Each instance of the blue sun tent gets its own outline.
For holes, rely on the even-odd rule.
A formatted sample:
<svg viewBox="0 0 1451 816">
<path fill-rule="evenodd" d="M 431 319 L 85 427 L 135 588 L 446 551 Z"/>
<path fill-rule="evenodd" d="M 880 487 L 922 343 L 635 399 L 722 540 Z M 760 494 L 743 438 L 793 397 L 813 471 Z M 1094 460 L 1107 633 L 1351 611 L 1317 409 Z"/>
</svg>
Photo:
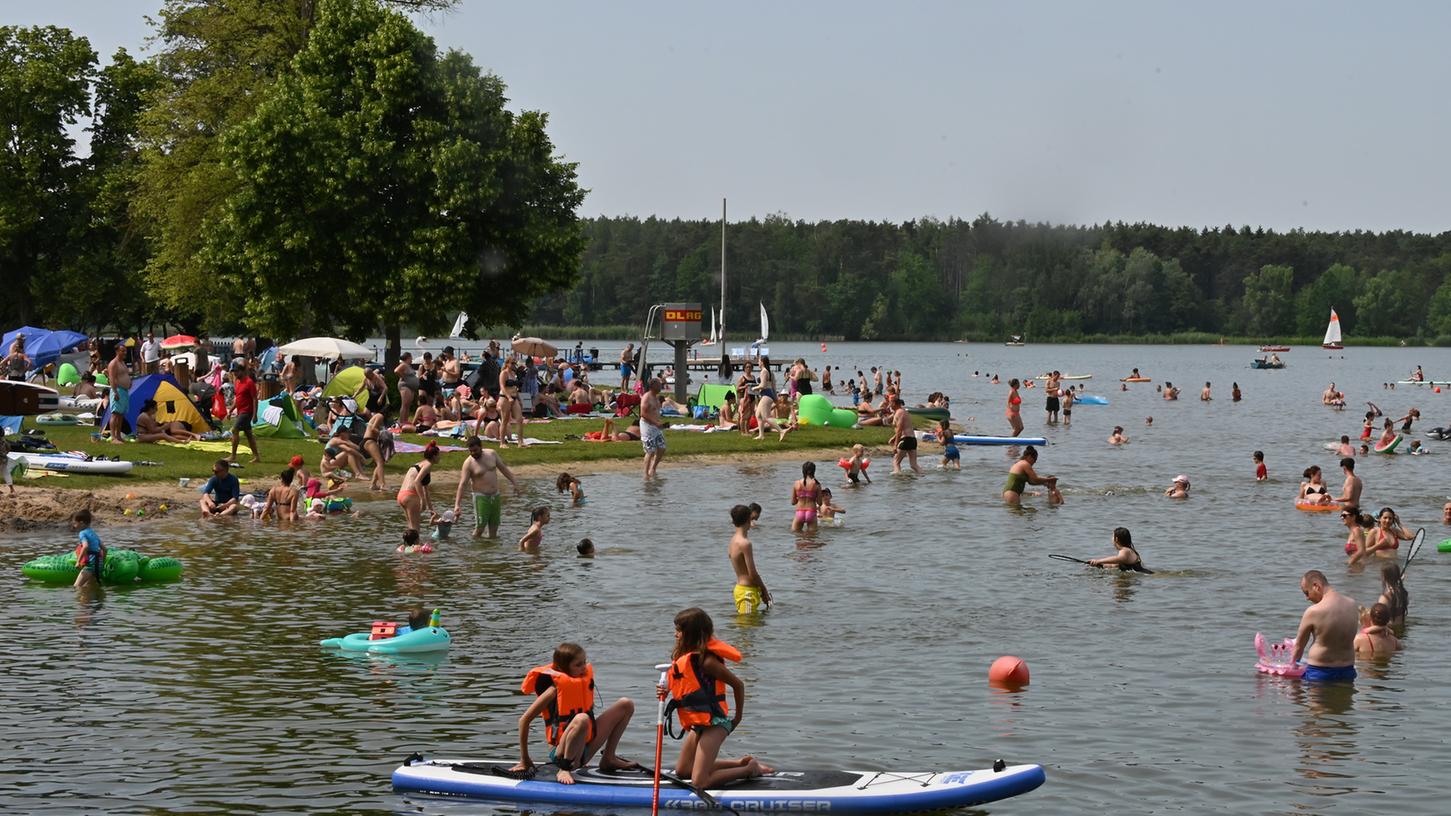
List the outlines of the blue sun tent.
<svg viewBox="0 0 1451 816">
<path fill-rule="evenodd" d="M 146 400 L 155 400 L 158 404 L 157 421 L 164 424 L 173 421 L 185 422 L 192 431 L 199 433 L 209 430 L 209 426 L 196 407 L 181 390 L 177 381 L 169 374 L 146 375 L 135 379 L 131 389 L 128 409 L 124 416 L 125 432 L 134 432 L 136 420 Z M 109 404 L 103 416 L 102 427 L 108 427 L 112 413 Z"/>
</svg>

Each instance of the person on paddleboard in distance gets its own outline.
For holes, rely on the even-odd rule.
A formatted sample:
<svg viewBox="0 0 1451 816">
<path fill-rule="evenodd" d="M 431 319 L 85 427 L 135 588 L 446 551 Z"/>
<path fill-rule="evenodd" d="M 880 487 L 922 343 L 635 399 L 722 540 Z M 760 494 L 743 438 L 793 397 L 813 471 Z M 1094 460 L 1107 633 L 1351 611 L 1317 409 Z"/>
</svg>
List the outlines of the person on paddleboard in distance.
<svg viewBox="0 0 1451 816">
<path fill-rule="evenodd" d="M 1319 570 L 1310 570 L 1303 575 L 1300 584 L 1302 592 L 1311 605 L 1304 613 L 1296 635 L 1291 661 L 1298 663 L 1303 655 L 1307 666 L 1302 678 L 1307 681 L 1348 681 L 1356 679 L 1354 638 L 1359 629 L 1359 616 L 1356 601 L 1332 589 L 1328 578 Z"/>
<path fill-rule="evenodd" d="M 1142 564 L 1142 560 L 1133 543 L 1130 531 L 1124 527 L 1118 527 L 1113 530 L 1112 537 L 1112 542 L 1117 551 L 1115 555 L 1103 558 L 1088 560 L 1088 565 L 1096 567 L 1115 567 L 1121 571 L 1137 571 L 1144 572 L 1148 571 Z"/>
<path fill-rule="evenodd" d="M 736 760 L 720 760 L 719 753 L 724 741 L 742 720 L 745 697 L 745 685 L 725 664 L 724 660 L 739 661 L 742 654 L 732 646 L 714 638 L 713 620 L 700 608 L 688 608 L 674 616 L 675 642 L 668 678 L 671 701 L 666 714 L 674 710 L 685 733 L 675 768 L 676 774 L 702 789 L 716 788 L 733 781 L 773 773 L 774 769 L 748 755 Z M 725 698 L 727 686 L 733 692 L 734 713 Z"/>
<path fill-rule="evenodd" d="M 520 761 L 509 770 L 516 773 L 528 773 L 535 768 L 529 749 L 530 728 L 533 721 L 543 715 L 547 742 L 550 747 L 548 762 L 557 765 L 556 781 L 562 784 L 575 784 L 571 771 L 584 767 L 593 754 L 603 748 L 599 766 L 600 771 L 644 770 L 639 764 L 622 758 L 615 752 L 634 712 L 634 702 L 623 696 L 596 717 L 594 710 L 596 691 L 593 668 L 587 661 L 584 649 L 579 644 L 564 642 L 554 650 L 551 663 L 530 669 L 520 687 L 525 694 L 535 694 L 535 699 L 519 719 Z"/>
<path fill-rule="evenodd" d="M 1047 486 L 1052 503 L 1061 503 L 1062 497 L 1058 490 L 1056 476 L 1039 476 L 1033 467 L 1039 457 L 1036 447 L 1027 446 L 1020 459 L 1011 466 L 1002 496 L 1005 503 L 1015 506 L 1019 506 L 1027 485 L 1038 485 Z"/>
</svg>

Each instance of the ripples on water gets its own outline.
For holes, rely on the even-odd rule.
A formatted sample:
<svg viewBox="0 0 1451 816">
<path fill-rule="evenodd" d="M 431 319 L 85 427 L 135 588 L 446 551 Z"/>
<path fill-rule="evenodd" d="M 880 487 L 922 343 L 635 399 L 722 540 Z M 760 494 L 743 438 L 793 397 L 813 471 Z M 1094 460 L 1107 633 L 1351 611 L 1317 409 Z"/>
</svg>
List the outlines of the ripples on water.
<svg viewBox="0 0 1451 816">
<path fill-rule="evenodd" d="M 389 772 L 410 751 L 513 758 L 520 676 L 566 638 L 586 644 L 605 700 L 628 694 L 640 704 L 623 753 L 647 763 L 653 747 L 652 666 L 672 648 L 672 614 L 692 604 L 712 612 L 720 634 L 746 652 L 747 720 L 726 746 L 788 765 L 908 769 L 985 766 L 998 757 L 1046 764 L 1050 782 L 1036 793 L 987 808 L 998 813 L 1445 813 L 1446 649 L 1447 556 L 1434 553 L 1451 445 L 1425 457 L 1374 457 L 1362 463 L 1369 507 L 1392 504 L 1431 540 L 1408 579 L 1413 601 L 1406 651 L 1363 671 L 1354 688 L 1311 688 L 1254 674 L 1252 634 L 1291 635 L 1304 605 L 1296 580 L 1305 568 L 1325 569 L 1336 586 L 1367 602 L 1378 592 L 1378 571 L 1346 572 L 1336 518 L 1292 510 L 1298 472 L 1311 462 L 1337 473 L 1324 441 L 1359 431 L 1359 413 L 1322 409 L 1317 394 L 1333 378 L 1357 406 L 1368 396 L 1396 415 L 1418 405 L 1428 426 L 1450 424 L 1444 396 L 1379 386 L 1418 363 L 1439 378 L 1451 371 L 1451 355 L 1438 351 L 1351 350 L 1343 361 L 1297 348 L 1284 372 L 1250 372 L 1247 349 L 836 345 L 832 357 L 850 368 L 884 364 L 904 370 L 910 395 L 944 386 L 978 432 L 1001 433 L 1003 388 L 970 377 L 971 369 L 1091 371 L 1113 406 L 1079 408 L 1072 428 L 1052 427 L 1040 469 L 1063 477 L 1068 504 L 1013 514 L 997 502 L 1011 450 L 965 447 L 962 473 L 936 471 L 933 445 L 924 445 L 924 476 L 891 478 L 879 461 L 871 487 L 834 490 L 847 524 L 809 537 L 790 535 L 787 498 L 797 463 L 669 468 L 661 484 L 642 491 L 636 473 L 586 475 L 587 505 L 568 508 L 542 477 L 506 506 L 503 543 L 477 543 L 457 533 L 433 555 L 396 555 L 397 506 L 370 503 L 356 519 L 283 530 L 242 522 L 204 523 L 184 517 L 100 530 L 108 544 L 183 557 L 187 575 L 180 584 L 108 591 L 96 602 L 18 579 L 19 562 L 69 545 L 66 534 L 25 534 L 0 543 L 6 577 L 0 593 L 11 627 L 0 734 L 14 747 L 0 774 L 0 810 L 19 813 L 516 812 L 507 807 L 394 795 Z M 318 649 L 316 640 L 362 629 L 418 603 L 440 606 L 456 645 L 439 659 L 345 657 Z M 755 538 L 758 564 L 779 604 L 760 619 L 737 619 L 730 606 L 728 505 L 756 500 L 768 509 Z M 1044 556 L 1108 554 L 1111 528 L 1129 526 L 1155 576 L 1103 574 Z M 1009 652 L 1032 665 L 1033 684 L 1016 694 L 987 687 L 988 663 Z M 512 547 L 534 503 L 556 508 L 541 557 L 522 556 Z M 1184 386 L 1186 399 L 1167 405 L 1145 384 L 1124 395 L 1112 381 L 1133 365 Z M 1181 471 L 1193 478 L 1193 499 L 1172 503 L 1158 494 Z M 1256 485 L 1249 453 L 1265 450 L 1273 481 Z M 588 534 L 601 550 L 596 559 L 576 558 L 572 544 Z M 1134 440 L 1121 450 L 1103 443 L 1115 423 Z M 1205 378 L 1220 397 L 1207 406 L 1196 399 Z M 1239 379 L 1247 402 L 1228 402 L 1230 380 Z M 1041 391 L 1025 391 L 1025 408 L 1041 408 Z M 1041 413 L 1028 410 L 1028 432 L 1041 430 Z M 839 478 L 835 466 L 819 463 L 829 485 Z"/>
</svg>

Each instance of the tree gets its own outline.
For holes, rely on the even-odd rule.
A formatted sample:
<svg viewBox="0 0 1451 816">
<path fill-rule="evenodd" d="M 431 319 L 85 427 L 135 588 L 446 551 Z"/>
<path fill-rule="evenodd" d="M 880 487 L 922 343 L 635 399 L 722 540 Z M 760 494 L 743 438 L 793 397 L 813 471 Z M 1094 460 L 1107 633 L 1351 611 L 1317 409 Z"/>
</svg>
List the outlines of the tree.
<svg viewBox="0 0 1451 816">
<path fill-rule="evenodd" d="M 1427 315 L 1427 328 L 1432 335 L 1439 338 L 1451 336 L 1451 278 L 1447 278 L 1437 289 L 1429 301 Z"/>
<path fill-rule="evenodd" d="M 1356 323 L 1354 300 L 1361 290 L 1360 276 L 1354 268 L 1345 264 L 1334 264 L 1296 295 L 1296 318 L 1298 334 L 1318 337 L 1324 330 L 1332 308 L 1336 309 L 1343 325 L 1352 325 Z"/>
<path fill-rule="evenodd" d="M 0 28 L 0 268 L 6 271 L 4 298 L 0 298 L 0 323 L 34 323 L 43 282 L 59 273 L 70 246 L 69 238 L 83 212 L 77 185 L 84 167 L 74 154 L 74 143 L 66 128 L 90 113 L 89 87 L 97 59 L 87 40 L 61 28 L 4 26 Z"/>
<path fill-rule="evenodd" d="M 216 222 L 208 226 L 204 263 L 220 271 L 226 289 L 249 292 L 242 313 L 247 328 L 276 337 L 326 329 L 361 338 L 383 326 L 396 357 L 401 324 L 431 334 L 463 307 L 478 325 L 518 317 L 536 297 L 573 281 L 584 241 L 574 213 L 584 194 L 574 182 L 573 166 L 554 161 L 541 113 L 509 114 L 500 79 L 481 75 L 464 54 L 452 53 L 440 61 L 430 40 L 401 15 L 367 0 L 323 0 L 306 46 L 265 95 L 253 116 L 230 129 L 222 139 L 224 165 L 235 182 Z"/>
<path fill-rule="evenodd" d="M 95 87 L 95 120 L 91 128 L 90 156 L 84 163 L 85 172 L 77 188 L 85 204 L 84 218 L 75 220 L 70 243 L 76 248 L 60 272 L 44 281 L 47 294 L 43 310 L 53 322 L 73 326 L 136 326 L 157 312 L 146 294 L 142 274 L 150 253 L 144 233 L 131 218 L 129 204 L 135 190 L 139 160 L 136 142 L 138 122 L 146 97 L 160 86 L 160 74 L 148 63 L 135 61 L 123 48 L 118 50 L 108 65 L 99 72 Z"/>
<path fill-rule="evenodd" d="M 1294 307 L 1292 292 L 1293 269 L 1287 266 L 1267 265 L 1244 279 L 1244 309 L 1246 316 L 1246 328 L 1250 333 L 1267 337 L 1289 332 L 1293 329 Z"/>
<path fill-rule="evenodd" d="M 1399 271 L 1386 271 L 1368 280 L 1359 296 L 1354 299 L 1357 318 L 1355 329 L 1360 334 L 1370 336 L 1406 336 L 1414 334 L 1419 325 L 1415 312 L 1417 304 L 1410 290 L 1409 276 Z"/>
</svg>

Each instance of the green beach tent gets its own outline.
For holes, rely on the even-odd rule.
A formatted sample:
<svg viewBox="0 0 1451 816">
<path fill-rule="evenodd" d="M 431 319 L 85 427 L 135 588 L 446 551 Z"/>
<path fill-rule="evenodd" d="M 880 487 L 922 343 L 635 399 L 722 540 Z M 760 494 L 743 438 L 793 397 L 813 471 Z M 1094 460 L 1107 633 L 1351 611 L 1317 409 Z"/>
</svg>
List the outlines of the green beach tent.
<svg viewBox="0 0 1451 816">
<path fill-rule="evenodd" d="M 262 403 L 260 416 L 253 426 L 253 433 L 257 436 L 284 439 L 309 438 L 312 426 L 290 395 L 285 393 Z"/>
<path fill-rule="evenodd" d="M 365 372 L 363 368 L 355 365 L 346 368 L 338 372 L 323 390 L 322 395 L 325 399 L 337 396 L 354 398 L 361 406 L 367 402 L 367 392 L 365 384 Z"/>
<path fill-rule="evenodd" d="M 710 407 L 718 412 L 724 403 L 725 394 L 734 392 L 733 386 L 722 384 L 706 384 L 702 383 L 697 396 L 696 404 Z"/>
</svg>

